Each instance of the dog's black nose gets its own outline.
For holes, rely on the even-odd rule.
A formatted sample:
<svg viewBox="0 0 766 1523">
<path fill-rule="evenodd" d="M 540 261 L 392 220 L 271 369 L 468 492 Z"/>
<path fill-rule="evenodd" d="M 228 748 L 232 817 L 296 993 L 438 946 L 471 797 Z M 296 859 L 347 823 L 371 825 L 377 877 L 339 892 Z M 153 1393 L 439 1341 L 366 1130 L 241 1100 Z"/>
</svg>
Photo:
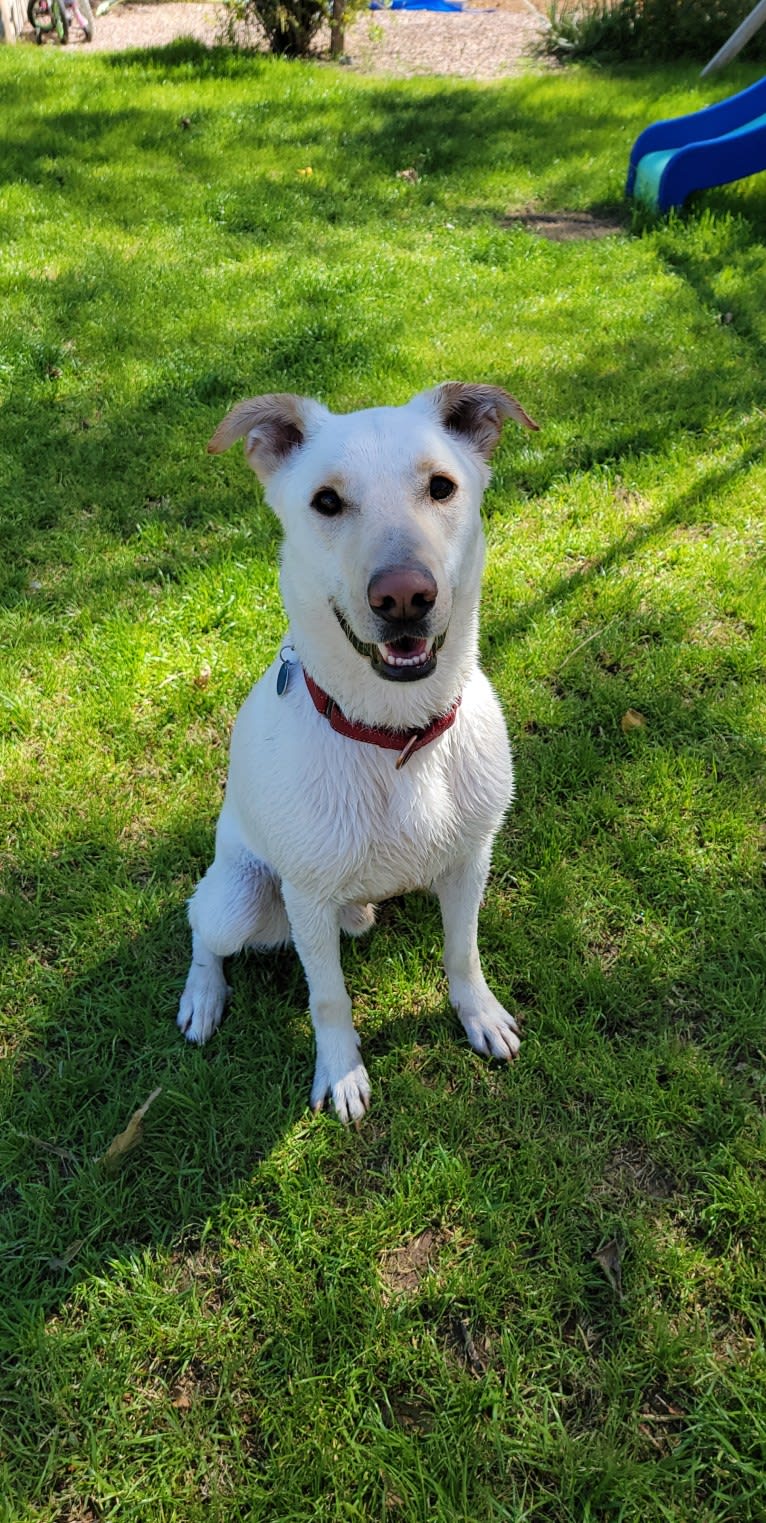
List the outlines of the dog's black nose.
<svg viewBox="0 0 766 1523">
<path fill-rule="evenodd" d="M 371 577 L 367 591 L 369 606 L 385 621 L 392 624 L 409 623 L 422 619 L 427 615 L 437 598 L 438 590 L 435 579 L 425 567 L 412 565 L 389 568 Z"/>
</svg>

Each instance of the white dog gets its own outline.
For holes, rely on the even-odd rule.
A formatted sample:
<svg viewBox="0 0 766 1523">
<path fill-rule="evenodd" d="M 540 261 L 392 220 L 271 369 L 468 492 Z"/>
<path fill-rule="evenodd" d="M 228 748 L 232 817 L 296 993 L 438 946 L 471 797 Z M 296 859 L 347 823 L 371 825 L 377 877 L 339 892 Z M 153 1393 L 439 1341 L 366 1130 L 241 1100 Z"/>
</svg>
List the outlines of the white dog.
<svg viewBox="0 0 766 1523">
<path fill-rule="evenodd" d="M 218 1027 L 228 994 L 222 960 L 243 948 L 295 943 L 307 977 L 317 1053 L 311 1103 L 318 1110 L 329 1094 L 340 1119 L 358 1121 L 368 1108 L 370 1089 L 341 969 L 339 930 L 359 934 L 373 925 L 375 902 L 420 887 L 432 886 L 440 901 L 450 999 L 475 1050 L 508 1060 L 519 1051 L 518 1027 L 484 982 L 477 944 L 477 921 L 494 839 L 512 795 L 512 765 L 498 700 L 478 664 L 478 610 L 484 550 L 479 504 L 490 475 L 487 463 L 506 418 L 537 428 L 514 398 L 495 386 L 444 383 L 399 407 L 374 408 L 339 417 L 315 401 L 291 395 L 262 396 L 239 404 L 220 424 L 208 448 L 218 454 L 244 435 L 246 454 L 284 528 L 280 585 L 291 628 L 281 654 L 249 694 L 234 727 L 225 800 L 217 827 L 215 860 L 189 901 L 194 953 L 177 1020 L 188 1040 L 204 1043 Z"/>
</svg>

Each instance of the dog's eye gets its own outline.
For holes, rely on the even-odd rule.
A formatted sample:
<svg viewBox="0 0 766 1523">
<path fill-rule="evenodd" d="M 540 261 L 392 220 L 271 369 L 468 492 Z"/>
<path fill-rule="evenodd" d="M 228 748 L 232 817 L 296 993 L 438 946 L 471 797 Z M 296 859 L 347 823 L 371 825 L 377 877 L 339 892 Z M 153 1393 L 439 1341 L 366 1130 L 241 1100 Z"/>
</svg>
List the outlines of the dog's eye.
<svg viewBox="0 0 766 1523">
<path fill-rule="evenodd" d="M 438 474 L 431 477 L 429 485 L 429 491 L 432 499 L 438 501 L 444 501 L 451 497 L 456 491 L 456 484 L 449 478 L 443 475 Z"/>
<path fill-rule="evenodd" d="M 343 503 L 338 493 L 333 488 L 323 488 L 316 492 L 311 501 L 311 506 L 324 516 L 335 516 L 343 510 Z"/>
</svg>

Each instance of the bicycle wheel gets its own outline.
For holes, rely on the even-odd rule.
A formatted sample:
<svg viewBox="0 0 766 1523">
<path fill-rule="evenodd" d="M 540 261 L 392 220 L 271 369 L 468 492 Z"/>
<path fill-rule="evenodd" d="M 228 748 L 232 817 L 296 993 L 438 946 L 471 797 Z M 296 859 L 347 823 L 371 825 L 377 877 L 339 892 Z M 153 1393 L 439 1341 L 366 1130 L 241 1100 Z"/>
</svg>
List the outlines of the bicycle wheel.
<svg viewBox="0 0 766 1523">
<path fill-rule="evenodd" d="M 69 33 L 69 23 L 64 0 L 51 0 L 51 12 L 53 27 L 61 44 L 65 45 L 68 41 Z"/>
<path fill-rule="evenodd" d="M 83 29 L 86 41 L 92 41 L 94 34 L 94 15 L 90 0 L 76 0 L 76 7 L 80 14 Z"/>
<path fill-rule="evenodd" d="M 49 11 L 43 15 L 39 10 L 38 0 L 28 0 L 27 9 L 27 21 L 34 31 L 36 44 L 41 45 L 47 32 L 53 28 Z"/>
</svg>

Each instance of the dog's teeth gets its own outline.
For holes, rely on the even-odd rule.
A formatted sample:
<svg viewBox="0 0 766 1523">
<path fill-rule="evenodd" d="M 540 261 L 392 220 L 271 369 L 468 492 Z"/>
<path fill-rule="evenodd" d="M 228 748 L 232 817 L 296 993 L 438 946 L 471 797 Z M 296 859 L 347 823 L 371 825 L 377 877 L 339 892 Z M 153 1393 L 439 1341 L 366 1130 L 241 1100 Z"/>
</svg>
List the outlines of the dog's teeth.
<svg viewBox="0 0 766 1523">
<path fill-rule="evenodd" d="M 430 658 L 431 652 L 430 646 L 426 651 L 409 657 L 402 657 L 390 651 L 389 647 L 379 643 L 377 647 L 382 659 L 386 664 L 398 667 L 411 667 L 426 664 Z"/>
</svg>

